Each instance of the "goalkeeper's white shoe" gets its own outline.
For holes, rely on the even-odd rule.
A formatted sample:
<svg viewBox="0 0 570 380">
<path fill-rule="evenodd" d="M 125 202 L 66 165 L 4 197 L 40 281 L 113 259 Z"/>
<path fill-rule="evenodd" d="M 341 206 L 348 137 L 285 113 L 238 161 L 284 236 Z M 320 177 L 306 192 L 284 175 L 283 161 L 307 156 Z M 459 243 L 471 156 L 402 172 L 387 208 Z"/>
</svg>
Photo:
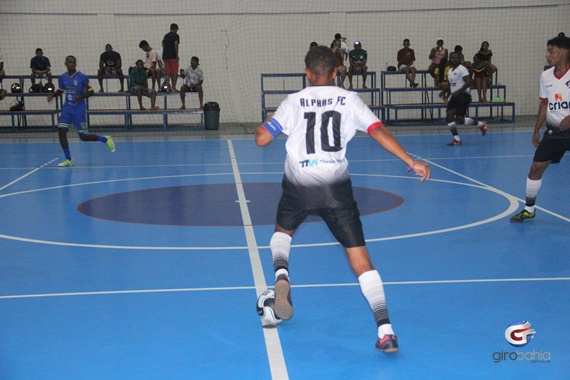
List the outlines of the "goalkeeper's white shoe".
<svg viewBox="0 0 570 380">
<path fill-rule="evenodd" d="M 73 160 L 67 159 L 62 162 L 58 164 L 58 167 L 70 167 L 74 166 Z"/>
</svg>

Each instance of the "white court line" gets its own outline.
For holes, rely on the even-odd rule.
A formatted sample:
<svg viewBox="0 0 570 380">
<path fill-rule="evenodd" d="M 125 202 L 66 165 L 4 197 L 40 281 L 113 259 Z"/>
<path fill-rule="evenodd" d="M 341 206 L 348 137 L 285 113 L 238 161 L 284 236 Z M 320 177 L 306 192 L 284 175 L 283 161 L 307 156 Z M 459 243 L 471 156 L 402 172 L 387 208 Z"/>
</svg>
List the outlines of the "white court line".
<svg viewBox="0 0 570 380">
<path fill-rule="evenodd" d="M 0 192 L 1 191 L 7 188 L 23 179 L 41 169 L 47 165 L 48 165 L 58 159 L 56 158 L 53 159 L 36 168 L 22 176 L 4 186 L 0 188 Z"/>
<path fill-rule="evenodd" d="M 472 178 L 445 167 L 441 165 L 437 164 L 432 161 L 423 159 L 421 157 L 415 156 L 417 158 L 429 163 L 429 164 L 454 174 L 462 178 L 466 179 L 483 187 L 491 191 L 495 192 L 504 196 L 508 199 L 515 199 L 520 202 L 524 204 L 526 201 L 520 198 L 518 198 L 500 190 L 489 185 L 483 183 Z M 535 208 L 553 216 L 560 219 L 570 223 L 570 218 L 566 217 L 543 208 L 535 205 Z"/>
<path fill-rule="evenodd" d="M 494 221 L 508 216 L 516 211 L 519 206 L 520 200 L 503 192 L 495 191 L 490 186 L 448 180 L 432 179 L 429 182 L 438 182 L 478 188 L 489 191 L 494 191 L 507 198 L 510 202 L 510 206 L 500 214 L 480 221 L 465 225 L 461 225 L 444 229 L 423 232 L 412 234 L 391 236 L 380 238 L 370 238 L 366 239 L 366 243 L 409 238 L 450 232 L 473 227 Z M 0 238 L 31 243 L 64 246 L 90 248 L 113 249 L 146 250 L 185 251 L 208 250 L 242 250 L 248 248 L 244 246 L 212 246 L 208 247 L 196 246 L 178 247 L 172 246 L 168 247 L 160 246 L 127 246 L 80 243 L 61 242 L 19 237 L 0 234 Z M 58 186 L 54 187 L 36 189 L 1 195 L 0 198 L 27 193 L 44 191 L 77 186 L 82 186 L 115 182 L 163 179 L 200 176 L 203 174 L 188 174 L 186 175 L 163 176 L 108 180 Z M 352 173 L 351 176 L 378 177 L 395 178 L 415 181 L 419 181 L 419 178 L 410 176 L 400 176 L 381 174 L 362 174 Z M 302 247 L 318 247 L 339 245 L 337 241 L 306 244 L 293 244 L 291 248 Z M 212 176 L 223 175 L 234 175 L 231 173 L 218 173 L 214 174 L 207 174 Z M 257 174 L 268 174 L 261 172 L 247 172 L 246 175 Z M 256 246 L 266 250 L 269 246 Z M 269 173 L 282 175 L 282 172 Z"/>
<path fill-rule="evenodd" d="M 134 294 L 157 293 L 198 292 L 196 291 L 228 291 L 253 290 L 256 286 L 244 286 L 242 287 L 224 287 L 202 288 L 182 288 L 160 289 L 131 290 L 113 291 L 76 292 L 60 293 L 30 294 L 24 295 L 14 295 L 0 296 L 0 300 L 58 297 L 90 296 L 107 295 L 123 295 Z M 398 286 L 399 285 L 422 285 L 445 284 L 491 283 L 518 282 L 527 282 L 570 281 L 570 277 L 548 277 L 546 278 L 509 278 L 487 279 L 451 280 L 402 281 L 400 282 L 384 282 L 384 285 Z M 338 283 L 336 284 L 318 284 L 290 285 L 294 288 L 314 288 L 337 287 L 355 287 L 361 285 L 358 283 Z"/>
<path fill-rule="evenodd" d="M 265 279 L 255 235 L 248 207 L 248 203 L 243 186 L 232 142 L 233 141 L 227 139 L 234 176 L 238 196 L 238 200 L 242 217 L 252 270 L 257 297 L 268 288 Z M 268 357 L 270 370 L 272 379 L 281 379 L 285 380 L 289 379 L 287 369 L 279 336 L 277 329 L 268 329 L 262 328 L 264 335 Z"/>
<path fill-rule="evenodd" d="M 109 180 L 105 180 L 63 185 L 49 187 L 43 188 L 33 189 L 0 195 L 0 199 L 1 198 L 32 193 L 52 190 L 64 188 L 68 188 L 101 184 L 116 183 L 134 181 L 139 181 L 163 179 L 181 178 L 196 177 L 219 176 L 229 176 L 233 173 L 198 173 L 196 174 L 183 174 L 179 175 L 157 176 L 146 177 L 128 178 Z M 53 162 L 54 160 L 49 162 Z"/>
</svg>

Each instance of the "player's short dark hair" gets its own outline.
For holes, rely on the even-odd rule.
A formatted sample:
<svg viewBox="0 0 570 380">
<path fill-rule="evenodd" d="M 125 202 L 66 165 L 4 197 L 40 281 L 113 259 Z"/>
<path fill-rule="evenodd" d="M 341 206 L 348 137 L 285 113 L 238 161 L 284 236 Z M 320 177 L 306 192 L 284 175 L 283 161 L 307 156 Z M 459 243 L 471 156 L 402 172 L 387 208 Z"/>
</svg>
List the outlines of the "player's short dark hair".
<svg viewBox="0 0 570 380">
<path fill-rule="evenodd" d="M 144 47 L 149 46 L 149 44 L 146 40 L 142 40 L 141 42 L 140 40 L 139 47 L 140 48 L 142 49 Z"/>
<path fill-rule="evenodd" d="M 319 46 L 310 49 L 307 53 L 305 57 L 305 62 L 306 68 L 316 75 L 331 75 L 335 68 L 335 58 L 333 53 L 331 49 L 325 46 Z"/>
<path fill-rule="evenodd" d="M 566 37 L 564 33 L 559 33 L 558 36 L 551 39 L 547 41 L 547 46 L 555 46 L 561 49 L 564 49 L 570 51 L 570 38 Z"/>
</svg>

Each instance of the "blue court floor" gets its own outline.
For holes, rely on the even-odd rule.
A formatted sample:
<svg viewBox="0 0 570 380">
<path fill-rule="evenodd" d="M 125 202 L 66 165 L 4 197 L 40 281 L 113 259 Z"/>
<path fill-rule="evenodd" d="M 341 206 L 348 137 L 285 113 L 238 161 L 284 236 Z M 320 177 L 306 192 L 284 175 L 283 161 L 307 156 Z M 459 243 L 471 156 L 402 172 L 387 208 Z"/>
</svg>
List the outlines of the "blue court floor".
<svg viewBox="0 0 570 380">
<path fill-rule="evenodd" d="M 462 133 L 464 146 L 448 147 L 449 133 L 398 135 L 398 139 L 411 154 L 432 164 L 432 180 L 422 183 L 367 136 L 357 136 L 349 146 L 348 159 L 371 256 L 384 281 L 390 316 L 401 346 L 397 354 L 381 354 L 374 349 L 377 326 L 340 246 L 319 219 L 311 219 L 297 231 L 289 257 L 295 317 L 273 329 L 263 329 L 255 308 L 256 296 L 274 283 L 269 247 L 285 156 L 283 138 L 266 148 L 257 148 L 251 135 L 196 139 L 116 137 L 117 151 L 111 154 L 103 144 L 71 141 L 74 168 L 57 168 L 63 156 L 56 140 L 1 139 L 0 147 L 0 379 L 526 379 L 570 379 L 570 331 L 565 327 L 570 313 L 570 159 L 548 168 L 539 194 L 536 220 L 512 225 L 508 218 L 523 207 L 525 182 L 534 151 L 529 131 L 492 131 L 484 137 L 467 128 Z M 536 334 L 524 347 L 509 344 L 504 333 L 513 322 L 529 321 Z"/>
</svg>

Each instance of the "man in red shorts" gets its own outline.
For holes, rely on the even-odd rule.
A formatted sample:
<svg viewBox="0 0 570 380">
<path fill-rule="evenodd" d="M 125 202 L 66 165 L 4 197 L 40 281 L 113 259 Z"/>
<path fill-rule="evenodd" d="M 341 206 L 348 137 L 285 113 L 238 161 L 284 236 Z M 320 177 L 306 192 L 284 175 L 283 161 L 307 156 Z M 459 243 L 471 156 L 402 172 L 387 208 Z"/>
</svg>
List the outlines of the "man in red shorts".
<svg viewBox="0 0 570 380">
<path fill-rule="evenodd" d="M 163 48 L 163 52 L 162 59 L 164 63 L 164 67 L 167 86 L 167 91 L 170 92 L 174 91 L 177 92 L 176 85 L 179 68 L 179 52 L 178 54 L 180 38 L 177 33 L 178 29 L 178 25 L 174 23 L 170 25 L 170 32 L 165 35 L 162 42 Z"/>
</svg>

